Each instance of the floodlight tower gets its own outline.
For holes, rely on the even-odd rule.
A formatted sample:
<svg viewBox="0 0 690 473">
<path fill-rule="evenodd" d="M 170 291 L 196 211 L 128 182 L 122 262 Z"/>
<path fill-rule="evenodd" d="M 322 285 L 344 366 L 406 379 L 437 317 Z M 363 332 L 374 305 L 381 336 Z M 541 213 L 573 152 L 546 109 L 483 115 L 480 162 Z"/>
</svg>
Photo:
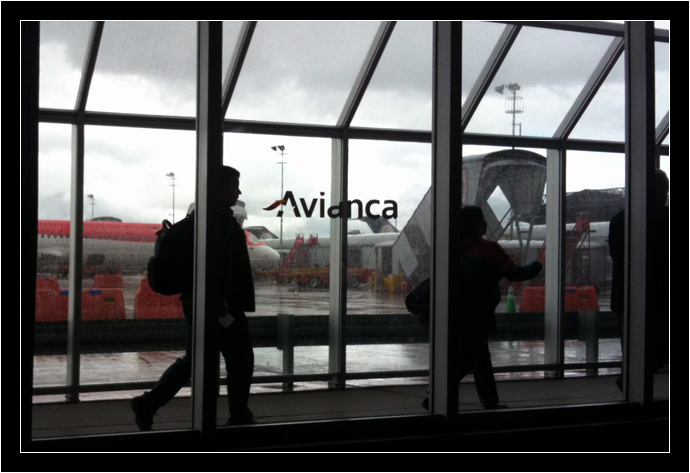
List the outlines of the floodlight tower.
<svg viewBox="0 0 690 473">
<path fill-rule="evenodd" d="M 285 162 L 284 157 L 285 145 L 277 145 L 275 146 L 271 146 L 272 151 L 280 152 L 281 157 L 281 161 L 277 163 L 281 165 L 281 188 L 280 195 L 279 199 L 283 199 L 284 167 Z M 280 218 L 280 249 L 282 249 L 283 243 L 283 204 L 282 204 L 279 212 Z"/>
<path fill-rule="evenodd" d="M 170 172 L 166 174 L 166 176 L 171 178 L 172 196 L 172 217 L 173 225 L 175 222 L 175 176 L 174 172 Z"/>
<path fill-rule="evenodd" d="M 92 208 L 92 221 L 94 217 L 94 210 L 95 202 L 95 198 L 93 194 L 88 194 L 87 196 L 90 200 L 91 201 L 90 204 Z"/>
<path fill-rule="evenodd" d="M 495 87 L 495 90 L 502 95 L 505 88 L 512 92 L 512 97 L 506 97 L 505 104 L 505 113 L 512 114 L 512 135 L 516 136 L 516 126 L 519 130 L 518 136 L 521 136 L 521 123 L 516 123 L 515 119 L 515 115 L 524 112 L 523 97 L 516 95 L 518 90 L 522 87 L 516 83 L 506 84 Z"/>
</svg>

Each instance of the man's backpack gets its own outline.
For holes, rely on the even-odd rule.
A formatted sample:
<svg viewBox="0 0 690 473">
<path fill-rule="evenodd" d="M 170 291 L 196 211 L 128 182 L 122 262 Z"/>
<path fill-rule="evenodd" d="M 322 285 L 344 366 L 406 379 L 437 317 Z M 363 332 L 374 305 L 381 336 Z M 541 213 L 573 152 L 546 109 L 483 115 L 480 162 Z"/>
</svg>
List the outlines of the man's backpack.
<svg viewBox="0 0 690 473">
<path fill-rule="evenodd" d="M 148 260 L 148 278 L 150 287 L 156 292 L 165 295 L 176 295 L 193 286 L 194 236 L 194 220 L 192 216 L 188 216 L 182 220 L 172 225 L 168 220 L 164 220 L 162 229 L 157 232 L 154 255 Z"/>
</svg>

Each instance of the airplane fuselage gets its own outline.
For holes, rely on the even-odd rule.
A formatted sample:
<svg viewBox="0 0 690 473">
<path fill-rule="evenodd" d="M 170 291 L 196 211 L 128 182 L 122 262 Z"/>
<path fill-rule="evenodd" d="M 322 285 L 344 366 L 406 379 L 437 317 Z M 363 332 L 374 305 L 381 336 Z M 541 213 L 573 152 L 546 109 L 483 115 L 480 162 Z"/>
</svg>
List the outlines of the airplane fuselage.
<svg viewBox="0 0 690 473">
<path fill-rule="evenodd" d="M 125 223 L 117 221 L 86 221 L 83 226 L 83 263 L 87 268 L 96 267 L 104 269 L 131 272 L 141 272 L 145 271 L 149 258 L 153 256 L 156 238 L 156 232 L 162 228 L 162 224 L 132 223 Z M 65 268 L 69 265 L 70 238 L 70 222 L 62 220 L 38 220 L 38 260 L 39 270 Z M 251 264 L 254 270 L 269 269 L 278 266 L 280 259 L 278 252 L 258 241 L 253 235 L 245 231 Z"/>
</svg>

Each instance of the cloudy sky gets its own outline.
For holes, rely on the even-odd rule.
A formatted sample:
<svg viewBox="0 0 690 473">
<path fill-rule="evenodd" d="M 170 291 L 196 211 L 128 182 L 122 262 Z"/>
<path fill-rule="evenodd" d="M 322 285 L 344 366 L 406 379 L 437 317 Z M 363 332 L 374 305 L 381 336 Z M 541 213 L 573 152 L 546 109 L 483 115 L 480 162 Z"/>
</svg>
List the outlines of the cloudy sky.
<svg viewBox="0 0 690 473">
<path fill-rule="evenodd" d="M 330 125 L 335 122 L 378 27 L 378 22 L 259 22 L 227 118 Z M 172 216 L 174 190 L 176 220 L 181 217 L 194 197 L 195 139 L 193 132 L 98 127 L 86 129 L 85 194 L 95 196 L 85 201 L 85 216 L 116 216 L 126 221 L 155 222 Z M 195 111 L 195 22 L 106 22 L 87 110 L 193 117 Z M 610 38 L 524 28 L 494 84 L 519 83 L 525 111 L 517 116 L 523 135 L 550 137 L 610 42 Z M 331 141 L 326 139 L 237 134 L 225 134 L 224 161 L 242 171 L 241 188 L 249 217 L 246 225 L 263 225 L 278 234 L 278 213 L 261 210 L 280 197 L 282 167 L 284 188 L 307 202 L 329 196 Z M 352 125 L 425 130 L 431 129 L 431 24 L 426 22 L 399 22 Z M 395 200 L 399 207 L 398 229 L 408 220 L 431 184 L 431 147 L 427 144 L 353 141 L 350 146 L 350 197 L 362 200 Z M 73 109 L 90 23 L 42 23 L 40 107 Z M 69 219 L 71 131 L 67 125 L 40 124 L 40 219 Z M 623 140 L 622 68 L 617 66 L 573 136 L 580 138 Z M 623 157 L 598 153 L 573 153 L 568 163 L 568 190 L 623 187 Z M 467 24 L 463 90 L 468 90 L 503 26 L 495 24 Z M 511 134 L 511 116 L 505 113 L 505 97 L 490 89 L 467 131 Z M 283 225 L 286 238 L 297 232 L 329 234 L 329 219 L 297 219 L 287 212 Z M 660 111 L 669 109 L 668 47 L 657 49 Z M 224 37 L 227 63 L 240 25 L 228 22 Z M 465 156 L 494 150 L 468 146 Z M 270 148 L 276 145 L 286 146 L 281 167 L 281 155 Z M 353 222 L 352 228 L 368 231 L 365 225 Z M 669 172 L 668 157 L 662 166 Z"/>
</svg>

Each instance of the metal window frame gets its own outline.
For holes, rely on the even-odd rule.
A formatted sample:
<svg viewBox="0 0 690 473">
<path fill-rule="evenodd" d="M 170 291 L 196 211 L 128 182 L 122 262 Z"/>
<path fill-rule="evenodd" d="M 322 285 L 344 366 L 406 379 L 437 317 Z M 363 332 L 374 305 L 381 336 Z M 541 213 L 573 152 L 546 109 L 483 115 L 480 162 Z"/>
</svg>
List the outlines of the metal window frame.
<svg viewBox="0 0 690 473">
<path fill-rule="evenodd" d="M 211 95 L 220 90 L 220 132 L 207 130 L 209 137 L 220 138 L 221 152 L 223 131 L 294 136 L 327 137 L 334 140 L 334 167 L 340 168 L 339 195 L 347 195 L 347 145 L 350 138 L 432 143 L 442 154 L 434 158 L 434 184 L 437 197 L 443 204 L 434 210 L 435 228 L 440 228 L 452 211 L 453 202 L 444 200 L 458 190 L 451 187 L 442 200 L 442 190 L 458 172 L 451 152 L 465 144 L 536 147 L 547 149 L 553 165 L 548 175 L 562 194 L 566 150 L 606 151 L 626 152 L 626 167 L 630 182 L 628 209 L 645 216 L 631 222 L 628 247 L 632 257 L 628 287 L 644 287 L 644 261 L 637 259 L 630 248 L 645 248 L 646 222 L 650 167 L 649 150 L 651 140 L 658 154 L 668 154 L 668 147 L 661 144 L 669 132 L 667 113 L 655 135 L 650 135 L 649 114 L 654 112 L 647 102 L 653 97 L 653 41 L 668 41 L 668 31 L 655 30 L 650 23 L 633 22 L 621 25 L 592 22 L 504 22 L 506 29 L 492 56 L 492 63 L 487 65 L 471 93 L 472 100 L 461 114 L 445 105 L 435 111 L 432 132 L 351 127 L 350 123 L 394 26 L 395 22 L 383 23 L 336 126 L 319 126 L 250 122 L 224 119 L 256 22 L 249 22 L 244 25 L 240 43 L 234 55 L 224 85 L 199 86 L 199 92 Z M 452 135 L 453 124 L 460 120 L 460 129 L 464 130 L 488 84 L 487 80 L 497 69 L 519 29 L 523 25 L 611 35 L 614 39 L 612 46 L 595 71 L 553 138 L 499 136 L 479 134 Z M 104 22 L 95 22 L 82 82 L 74 110 L 53 110 L 37 108 L 36 122 L 62 123 L 74 126 L 73 185 L 72 212 L 73 242 L 79 241 L 83 209 L 83 174 L 84 129 L 86 125 L 99 125 L 186 130 L 196 130 L 196 118 L 155 116 L 114 113 L 86 112 L 85 106 Z M 623 49 L 630 52 L 625 56 L 646 61 L 643 65 L 629 60 L 625 78 L 630 87 L 625 106 L 644 107 L 643 116 L 629 110 L 626 115 L 627 135 L 625 143 L 603 142 L 568 139 L 569 134 L 608 72 L 620 49 L 619 38 L 623 38 Z M 450 45 L 456 40 L 461 45 L 461 23 L 434 23 L 440 38 L 435 34 L 435 47 L 443 46 L 442 58 L 435 56 L 435 86 L 449 87 L 441 82 L 460 76 L 459 66 L 453 65 L 455 55 L 462 55 Z M 436 411 L 450 413 L 452 391 L 446 388 L 452 369 L 441 361 L 450 343 L 435 331 L 433 340 L 432 373 Z M 455 304 L 441 294 L 450 287 L 452 274 L 443 270 L 440 265 L 445 256 L 452 257 L 446 235 L 437 233 L 435 299 L 437 329 L 451 324 L 446 313 Z M 80 299 L 74 297 L 70 304 L 70 369 L 70 397 L 76 401 L 79 393 L 78 378 Z M 649 372 L 645 367 L 628 372 L 631 383 L 630 400 L 644 404 L 649 403 Z M 630 328 L 635 338 L 644 340 L 645 320 L 630 302 Z M 70 294 L 80 294 L 81 275 L 80 251 L 72 251 L 75 284 L 70 283 Z M 222 31 L 219 39 L 212 24 L 204 22 L 209 34 L 208 48 L 198 54 L 216 55 L 215 46 L 222 47 Z M 344 315 L 343 260 L 345 255 L 343 241 L 339 254 L 340 261 L 337 311 Z M 340 338 L 337 371 L 345 376 L 344 341 Z M 207 183 L 210 170 L 218 164 L 208 159 L 198 178 L 200 183 Z M 644 348 L 631 348 L 630 355 L 639 360 L 645 360 Z M 456 94 L 455 90 L 435 90 L 434 100 Z M 556 234 L 551 236 L 557 243 L 551 247 L 559 255 L 563 251 L 557 247 L 563 236 Z M 555 298 L 551 304 L 561 310 L 562 300 Z M 219 113 L 207 109 L 209 119 Z M 209 57 L 208 75 L 214 60 Z M 556 259 L 555 271 L 561 271 Z M 201 429 L 209 423 L 201 420 Z M 562 209 L 562 202 L 552 207 Z M 562 293 L 561 283 L 556 293 Z"/>
<path fill-rule="evenodd" d="M 220 188 L 220 172 L 223 165 L 222 98 L 222 22 L 203 21 L 198 23 L 197 100 L 197 160 L 195 219 L 195 258 L 192 389 L 192 428 L 201 432 L 203 438 L 213 433 L 217 422 L 216 417 L 219 361 L 217 340 L 214 334 L 218 324 L 215 314 L 220 286 L 220 268 L 217 256 L 220 249 L 219 228 Z"/>
<path fill-rule="evenodd" d="M 67 371 L 66 375 L 67 399 L 73 402 L 78 402 L 80 391 L 80 342 L 82 307 L 82 286 L 83 256 L 82 252 L 83 242 L 84 157 L 85 127 L 84 115 L 99 49 L 104 25 L 102 21 L 93 24 L 79 88 L 75 106 L 77 111 L 76 122 L 72 124 L 71 194 L 70 252 L 69 263 L 73 271 L 69 280 L 67 347 Z"/>
<path fill-rule="evenodd" d="M 457 219 L 453 218 L 462 206 L 462 112 L 461 78 L 462 70 L 462 22 L 440 22 L 435 24 L 434 35 L 433 69 L 434 81 L 433 98 L 432 205 L 432 243 L 431 326 L 430 407 L 431 412 L 443 415 L 447 420 L 454 421 L 458 414 L 458 360 L 459 318 L 457 312 L 463 311 L 458 292 L 451 289 L 458 286 L 458 265 L 453 263 L 458 259 L 458 247 L 454 244 L 454 236 L 458 234 Z"/>
<path fill-rule="evenodd" d="M 645 407 L 650 406 L 653 395 L 653 374 L 650 361 L 650 337 L 647 329 L 650 325 L 651 304 L 649 278 L 646 270 L 649 265 L 652 245 L 650 222 L 652 218 L 654 194 L 653 190 L 657 143 L 659 139 L 654 125 L 655 108 L 654 97 L 655 84 L 654 63 L 654 30 L 652 22 L 625 22 L 626 56 L 626 188 L 630 190 L 626 194 L 624 289 L 624 355 L 623 385 L 628 399 Z"/>
</svg>

